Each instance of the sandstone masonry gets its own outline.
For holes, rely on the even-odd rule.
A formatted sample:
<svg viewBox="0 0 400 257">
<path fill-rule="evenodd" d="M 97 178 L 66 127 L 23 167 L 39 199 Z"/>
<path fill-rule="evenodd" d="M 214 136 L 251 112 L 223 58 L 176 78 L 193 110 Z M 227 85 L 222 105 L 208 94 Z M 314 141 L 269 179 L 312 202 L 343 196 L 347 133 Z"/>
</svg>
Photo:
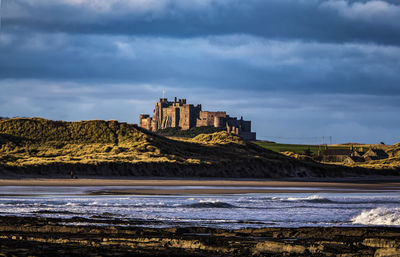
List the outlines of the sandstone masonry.
<svg viewBox="0 0 400 257">
<path fill-rule="evenodd" d="M 177 99 L 176 96 L 173 102 L 169 102 L 167 98 L 160 98 L 159 101 L 155 104 L 155 108 L 153 112 L 153 118 L 146 114 L 141 114 L 139 123 L 141 127 L 154 132 L 160 129 L 163 129 L 171 127 L 181 128 L 183 130 L 187 130 L 194 127 L 211 126 L 225 129 L 230 133 L 236 134 L 247 140 L 256 140 L 256 133 L 251 131 L 251 121 L 245 121 L 242 116 L 240 120 L 235 117 L 231 117 L 222 111 L 216 112 L 202 111 L 201 105 L 186 104 L 186 99 Z"/>
</svg>

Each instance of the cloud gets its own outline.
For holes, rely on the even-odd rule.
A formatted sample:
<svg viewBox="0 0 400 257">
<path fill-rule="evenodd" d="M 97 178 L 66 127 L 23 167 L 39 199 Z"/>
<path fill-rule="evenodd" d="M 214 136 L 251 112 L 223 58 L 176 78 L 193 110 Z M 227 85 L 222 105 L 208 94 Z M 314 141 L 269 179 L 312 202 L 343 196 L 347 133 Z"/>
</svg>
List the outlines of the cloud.
<svg viewBox="0 0 400 257">
<path fill-rule="evenodd" d="M 344 0 L 329 0 L 321 3 L 321 8 L 326 9 L 330 9 L 335 11 L 344 18 L 352 20 L 360 20 L 372 24 L 376 23 L 380 23 L 386 25 L 390 25 L 398 27 L 400 26 L 400 5 L 394 4 L 379 0 L 374 0 L 363 2 L 352 2 Z"/>
<path fill-rule="evenodd" d="M 181 10 L 196 10 L 208 8 L 212 6 L 230 4 L 237 2 L 236 0 L 194 0 L 189 2 L 185 0 L 94 0 L 90 1 L 82 0 L 60 0 L 59 3 L 63 5 L 86 9 L 96 13 L 108 13 L 113 15 L 117 15 L 122 13 L 139 14 L 151 13 L 154 14 L 159 13 L 159 14 L 168 12 L 170 9 Z M 54 0 L 33 0 L 35 5 L 39 4 L 43 5 L 54 4 Z"/>
<path fill-rule="evenodd" d="M 398 5 L 385 1 L 377 1 L 311 0 L 250 0 L 246 1 L 232 0 L 198 0 L 194 1 L 178 0 L 97 0 L 93 1 L 71 0 L 15 0 L 3 2 L 3 30 L 10 31 L 20 31 L 79 34 L 98 34 L 141 35 L 171 37 L 198 37 L 235 34 L 244 34 L 278 40 L 287 39 L 305 40 L 325 42 L 373 42 L 379 44 L 400 44 L 400 32 L 398 28 Z"/>
<path fill-rule="evenodd" d="M 138 116 L 142 113 L 151 113 L 154 107 L 154 103 L 161 94 L 162 90 L 166 89 L 167 95 L 170 99 L 175 96 L 187 98 L 188 102 L 196 104 L 201 103 L 204 110 L 217 111 L 226 111 L 232 116 L 242 116 L 246 119 L 252 120 L 253 130 L 257 132 L 259 139 L 274 140 L 282 142 L 314 143 L 316 137 L 319 144 L 324 136 L 326 141 L 332 135 L 334 143 L 354 141 L 370 143 L 377 143 L 381 141 L 388 143 L 394 143 L 398 141 L 397 132 L 400 123 L 399 119 L 394 119 L 400 110 L 400 96 L 375 96 L 360 94 L 350 96 L 345 94 L 305 94 L 294 92 L 289 93 L 275 92 L 255 92 L 249 91 L 245 88 L 232 90 L 215 89 L 210 92 L 200 88 L 171 87 L 161 84 L 109 83 L 100 84 L 96 83 L 43 80 L 0 80 L 0 116 L 39 116 L 59 120 L 115 119 L 138 124 Z"/>
<path fill-rule="evenodd" d="M 0 79 L 15 79 L 22 78 L 64 80 L 78 81 L 82 80 L 100 82 L 124 82 L 162 84 L 174 87 L 186 86 L 191 87 L 231 89 L 245 88 L 256 91 L 276 91 L 312 93 L 335 93 L 385 95 L 400 95 L 398 84 L 400 80 L 400 48 L 396 46 L 388 46 L 353 43 L 339 44 L 301 41 L 272 40 L 246 35 L 236 35 L 214 36 L 184 39 L 164 37 L 154 37 L 87 35 L 49 34 L 15 34 L 2 34 L 7 40 L 0 41 L 0 53 L 4 58 L 0 59 Z"/>
<path fill-rule="evenodd" d="M 24 117 L 43 117 L 57 120 L 61 119 L 66 120 L 112 119 L 116 119 L 123 121 L 136 122 L 139 113 L 151 110 L 155 95 L 156 95 L 164 89 L 170 90 L 167 86 L 144 84 L 101 84 L 86 82 L 80 82 L 40 80 L 11 79 L 13 80 L 0 80 L 0 107 L 1 111 L 0 116 L 7 117 L 21 116 Z"/>
<path fill-rule="evenodd" d="M 129 15 L 135 17 L 139 17 L 150 20 L 162 18 L 166 16 L 177 16 L 181 12 L 192 12 L 190 11 L 200 12 L 209 11 L 212 7 L 225 6 L 231 4 L 236 4 L 238 0 L 194 0 L 189 2 L 185 0 L 92 0 L 88 1 L 84 0 L 16 0 L 4 3 L 5 10 L 5 17 L 14 18 L 28 18 L 35 19 L 34 14 L 48 10 L 52 10 L 56 13 L 50 13 L 45 16 L 36 18 L 75 21 L 82 22 L 93 22 L 93 18 L 106 18 L 117 17 L 123 15 Z M 61 13 L 75 13 L 75 16 L 60 17 L 56 15 Z M 33 10 L 33 13 L 28 12 Z"/>
</svg>

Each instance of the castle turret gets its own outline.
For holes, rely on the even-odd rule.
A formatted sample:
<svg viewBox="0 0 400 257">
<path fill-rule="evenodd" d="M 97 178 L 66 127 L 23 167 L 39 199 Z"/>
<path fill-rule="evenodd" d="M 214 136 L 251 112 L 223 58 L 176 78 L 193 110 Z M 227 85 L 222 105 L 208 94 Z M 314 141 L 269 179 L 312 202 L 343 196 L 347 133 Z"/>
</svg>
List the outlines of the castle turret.
<svg viewBox="0 0 400 257">
<path fill-rule="evenodd" d="M 228 123 L 227 121 L 226 125 L 226 129 L 229 134 L 231 132 L 231 128 L 229 124 Z"/>
<path fill-rule="evenodd" d="M 152 129 L 151 122 L 152 124 L 152 119 L 149 115 L 145 114 L 141 114 L 139 118 L 139 126 L 146 129 L 151 131 Z"/>
</svg>

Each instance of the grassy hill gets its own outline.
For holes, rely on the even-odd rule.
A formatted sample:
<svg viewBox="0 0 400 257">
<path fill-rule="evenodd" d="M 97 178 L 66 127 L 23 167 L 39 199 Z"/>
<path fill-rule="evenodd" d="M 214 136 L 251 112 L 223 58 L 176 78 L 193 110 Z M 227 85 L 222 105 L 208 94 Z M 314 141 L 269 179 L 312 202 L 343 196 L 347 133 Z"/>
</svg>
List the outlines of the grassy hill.
<svg viewBox="0 0 400 257">
<path fill-rule="evenodd" d="M 243 141 L 240 137 L 224 132 L 218 132 L 211 134 L 203 134 L 184 141 L 169 139 L 149 132 L 131 124 L 99 120 L 74 122 L 54 121 L 38 118 L 0 119 L 0 173 L 4 176 L 12 174 L 18 175 L 66 176 L 73 169 L 78 175 L 147 176 L 211 177 L 242 177 L 255 178 L 278 177 L 327 177 L 354 176 L 374 174 L 379 172 L 366 169 L 339 167 L 297 160 L 263 148 L 257 145 Z M 397 171 L 378 171 L 383 175 L 397 174 Z"/>
</svg>

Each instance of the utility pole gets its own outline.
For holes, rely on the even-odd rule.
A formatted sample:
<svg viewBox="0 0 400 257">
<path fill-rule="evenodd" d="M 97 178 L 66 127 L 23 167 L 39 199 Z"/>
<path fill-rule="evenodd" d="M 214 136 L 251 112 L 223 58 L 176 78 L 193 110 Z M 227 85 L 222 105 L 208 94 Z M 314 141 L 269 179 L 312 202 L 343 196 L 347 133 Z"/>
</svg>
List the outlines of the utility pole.
<svg viewBox="0 0 400 257">
<path fill-rule="evenodd" d="M 330 145 L 332 145 L 332 136 L 330 136 Z"/>
<path fill-rule="evenodd" d="M 325 139 L 323 135 L 322 138 L 322 145 L 326 144 L 324 143 Z"/>
</svg>

